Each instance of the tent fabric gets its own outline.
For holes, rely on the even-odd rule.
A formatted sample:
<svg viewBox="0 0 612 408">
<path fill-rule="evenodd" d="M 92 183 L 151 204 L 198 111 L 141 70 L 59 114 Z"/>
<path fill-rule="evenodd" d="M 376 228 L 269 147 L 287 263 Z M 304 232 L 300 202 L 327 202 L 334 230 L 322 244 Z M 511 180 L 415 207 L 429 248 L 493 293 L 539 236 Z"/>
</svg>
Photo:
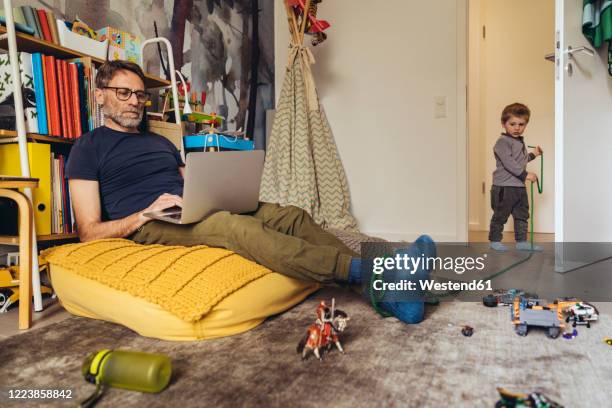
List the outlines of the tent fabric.
<svg viewBox="0 0 612 408">
<path fill-rule="evenodd" d="M 288 66 L 277 107 L 266 156 L 260 191 L 260 201 L 265 202 L 296 206 L 308 212 L 318 224 L 325 228 L 333 228 L 352 231 L 356 229 L 356 221 L 349 211 L 350 201 L 347 180 L 327 118 L 320 106 L 310 66 L 315 61 L 309 49 L 301 45 L 291 44 Z"/>
<path fill-rule="evenodd" d="M 608 42 L 608 61 L 609 73 L 612 77 L 612 0 L 583 0 L 583 20 L 582 29 L 583 33 L 593 46 L 597 48 L 601 47 L 606 42 Z"/>
</svg>

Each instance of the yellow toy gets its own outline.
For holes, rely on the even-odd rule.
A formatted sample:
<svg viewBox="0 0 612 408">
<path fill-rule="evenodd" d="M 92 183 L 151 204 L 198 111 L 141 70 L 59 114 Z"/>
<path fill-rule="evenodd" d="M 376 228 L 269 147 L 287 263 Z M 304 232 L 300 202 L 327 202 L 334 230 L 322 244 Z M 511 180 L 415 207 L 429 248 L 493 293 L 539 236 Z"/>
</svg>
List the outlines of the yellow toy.
<svg viewBox="0 0 612 408">
<path fill-rule="evenodd" d="M 0 267 L 0 313 L 6 313 L 9 307 L 19 301 L 19 265 L 4 267 Z M 53 295 L 52 289 L 41 284 L 41 294 Z M 46 269 L 47 265 L 41 262 L 40 270 L 42 271 Z"/>
</svg>

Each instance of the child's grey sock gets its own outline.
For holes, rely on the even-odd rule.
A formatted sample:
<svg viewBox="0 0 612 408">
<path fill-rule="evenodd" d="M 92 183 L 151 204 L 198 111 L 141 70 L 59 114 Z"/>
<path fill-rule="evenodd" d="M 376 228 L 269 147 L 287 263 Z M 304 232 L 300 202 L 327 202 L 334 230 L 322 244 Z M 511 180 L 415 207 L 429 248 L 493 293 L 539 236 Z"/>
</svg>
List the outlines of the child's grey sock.
<svg viewBox="0 0 612 408">
<path fill-rule="evenodd" d="M 532 249 L 532 245 L 530 242 L 526 241 L 520 241 L 516 243 L 516 249 L 520 251 L 538 251 L 538 252 L 542 251 L 542 247 L 534 244 Z"/>
<path fill-rule="evenodd" d="M 496 251 L 505 252 L 508 250 L 507 246 L 506 246 L 500 242 L 491 242 L 490 244 L 490 248 L 496 250 Z"/>
</svg>

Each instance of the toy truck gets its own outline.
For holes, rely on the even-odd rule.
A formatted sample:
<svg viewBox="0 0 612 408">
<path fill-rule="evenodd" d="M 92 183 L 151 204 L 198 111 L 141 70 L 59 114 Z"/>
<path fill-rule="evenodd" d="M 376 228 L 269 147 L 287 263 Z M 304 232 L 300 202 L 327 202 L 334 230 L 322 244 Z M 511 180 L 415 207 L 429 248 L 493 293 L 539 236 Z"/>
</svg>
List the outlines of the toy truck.
<svg viewBox="0 0 612 408">
<path fill-rule="evenodd" d="M 515 326 L 515 332 L 521 336 L 526 336 L 530 327 L 534 326 L 546 328 L 548 337 L 554 339 L 558 337 L 565 326 L 564 321 L 563 307 L 558 303 L 549 304 L 544 300 L 517 296 L 514 300 L 511 310 L 511 317 L 512 321 Z"/>
<path fill-rule="evenodd" d="M 484 305 L 488 307 L 495 307 L 501 305 L 505 306 L 514 304 L 514 299 L 518 296 L 533 298 L 538 298 L 537 294 L 527 294 L 524 290 L 520 289 L 508 289 L 510 290 L 499 289 L 488 295 L 484 296 L 482 300 Z"/>
</svg>

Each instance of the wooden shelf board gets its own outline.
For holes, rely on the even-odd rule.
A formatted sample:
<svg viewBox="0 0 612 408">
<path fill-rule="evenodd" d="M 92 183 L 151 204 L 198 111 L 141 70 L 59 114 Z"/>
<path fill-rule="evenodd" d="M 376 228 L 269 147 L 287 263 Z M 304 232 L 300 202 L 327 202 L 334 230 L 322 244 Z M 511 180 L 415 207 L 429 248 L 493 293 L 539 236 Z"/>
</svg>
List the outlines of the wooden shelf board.
<svg viewBox="0 0 612 408">
<path fill-rule="evenodd" d="M 27 139 L 30 140 L 53 143 L 69 144 L 73 144 L 76 139 L 68 139 L 55 136 L 44 135 L 33 133 L 27 133 Z M 12 130 L 6 130 L 0 129 L 0 138 L 13 138 L 17 137 L 17 132 Z"/>
<path fill-rule="evenodd" d="M 104 60 L 49 42 L 17 31 L 16 36 L 18 50 L 30 53 L 40 52 L 47 55 L 52 55 L 61 58 L 69 58 L 90 57 L 95 64 L 99 65 L 105 62 Z M 148 88 L 159 88 L 171 85 L 170 81 L 149 74 L 145 74 L 146 80 L 144 85 Z M 8 50 L 8 39 L 0 40 L 0 48 Z M 7 32 L 6 27 L 0 25 L 0 35 Z"/>
<path fill-rule="evenodd" d="M 72 234 L 62 234 L 40 235 L 37 236 L 37 241 L 41 242 L 44 241 L 58 241 L 63 240 L 78 239 L 78 234 L 74 233 Z M 0 244 L 5 245 L 19 245 L 19 238 L 16 236 L 0 236 Z"/>
</svg>

